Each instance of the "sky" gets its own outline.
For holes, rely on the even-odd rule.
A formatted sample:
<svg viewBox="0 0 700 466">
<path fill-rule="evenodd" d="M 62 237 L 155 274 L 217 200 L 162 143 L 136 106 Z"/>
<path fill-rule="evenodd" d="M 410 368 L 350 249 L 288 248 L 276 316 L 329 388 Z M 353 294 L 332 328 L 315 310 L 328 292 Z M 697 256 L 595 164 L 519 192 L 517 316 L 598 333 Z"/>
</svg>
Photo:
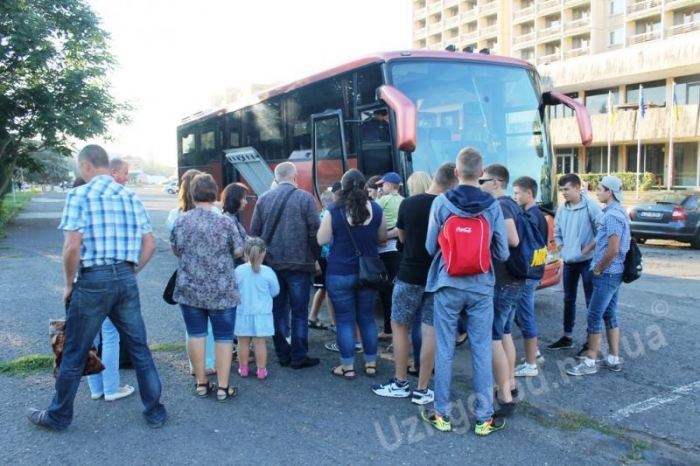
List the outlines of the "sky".
<svg viewBox="0 0 700 466">
<path fill-rule="evenodd" d="M 110 134 L 114 141 L 90 141 L 104 144 L 110 154 L 140 157 L 176 166 L 176 127 L 183 117 L 210 107 L 212 94 L 222 94 L 227 87 L 244 87 L 248 84 L 262 84 L 291 81 L 374 52 L 410 49 L 412 41 L 412 0 L 108 0 L 87 0 L 102 21 L 101 27 L 111 35 L 111 50 L 118 63 L 110 78 L 113 96 L 134 106 L 131 125 L 111 127 Z"/>
</svg>

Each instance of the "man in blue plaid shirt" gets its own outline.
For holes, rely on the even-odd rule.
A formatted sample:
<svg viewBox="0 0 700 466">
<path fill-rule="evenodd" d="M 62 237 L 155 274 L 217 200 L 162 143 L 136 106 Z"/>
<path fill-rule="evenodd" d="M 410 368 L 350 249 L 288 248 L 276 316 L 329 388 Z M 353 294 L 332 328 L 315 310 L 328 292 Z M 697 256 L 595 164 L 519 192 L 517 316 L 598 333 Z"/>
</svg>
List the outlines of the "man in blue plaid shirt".
<svg viewBox="0 0 700 466">
<path fill-rule="evenodd" d="M 155 251 L 155 242 L 148 216 L 139 198 L 133 193 L 114 181 L 110 174 L 109 159 L 104 149 L 96 145 L 87 145 L 78 155 L 81 176 L 88 184 L 73 189 L 68 195 L 59 229 L 64 230 L 63 258 L 65 278 L 64 300 L 67 304 L 66 331 L 62 363 L 56 378 L 54 399 L 47 410 L 28 409 L 27 416 L 33 424 L 54 430 L 63 430 L 69 426 L 73 417 L 73 404 L 90 348 L 105 318 L 109 317 L 120 333 L 125 343 L 136 373 L 146 422 L 150 427 L 161 427 L 166 419 L 166 408 L 160 403 L 161 383 L 147 343 L 146 332 L 141 313 L 136 273 L 145 267 Z"/>
<path fill-rule="evenodd" d="M 577 376 L 595 374 L 599 368 L 596 362 L 598 352 L 602 339 L 603 322 L 604 323 L 609 349 L 608 357 L 602 360 L 601 366 L 617 373 L 622 369 L 622 359 L 619 355 L 620 331 L 616 315 L 618 296 L 623 274 L 625 257 L 630 245 L 630 227 L 626 212 L 620 203 L 623 199 L 622 182 L 615 176 L 605 176 L 599 184 L 596 197 L 604 204 L 602 224 L 597 232 L 591 264 L 593 279 L 593 291 L 589 304 L 587 317 L 588 325 L 588 351 L 583 361 L 578 365 L 567 370 L 567 374 Z M 590 247 L 583 251 L 584 255 L 590 252 Z"/>
</svg>

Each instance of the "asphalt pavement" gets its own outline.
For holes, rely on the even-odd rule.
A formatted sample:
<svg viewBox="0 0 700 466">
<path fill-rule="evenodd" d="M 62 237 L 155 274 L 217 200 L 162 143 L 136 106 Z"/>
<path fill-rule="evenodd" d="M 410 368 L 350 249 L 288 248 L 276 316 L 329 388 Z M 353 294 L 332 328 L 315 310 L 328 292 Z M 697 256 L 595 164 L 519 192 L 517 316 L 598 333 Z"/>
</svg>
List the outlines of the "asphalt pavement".
<svg viewBox="0 0 700 466">
<path fill-rule="evenodd" d="M 194 379 L 188 375 L 185 350 L 153 352 L 163 385 L 162 398 L 170 416 L 163 429 L 151 430 L 142 420 L 140 399 L 137 395 L 113 402 L 91 400 L 86 381 L 81 384 L 75 404 L 75 419 L 65 432 L 50 432 L 33 426 L 24 418 L 27 407 L 46 408 L 54 392 L 51 371 L 23 377 L 0 376 L 0 420 L 5 430 L 0 443 L 0 464 L 377 464 L 446 464 L 476 462 L 487 464 L 610 464 L 614 463 L 665 464 L 700 464 L 700 374 L 697 369 L 697 337 L 700 324 L 696 302 L 700 292 L 700 254 L 685 247 L 644 245 L 645 275 L 637 282 L 622 287 L 619 315 L 623 336 L 624 369 L 621 373 L 605 372 L 577 379 L 566 376 L 564 370 L 572 364 L 575 351 L 554 353 L 544 351 L 544 345 L 560 337 L 563 295 L 559 286 L 537 294 L 537 312 L 545 362 L 537 378 L 518 381 L 521 394 L 520 408 L 504 430 L 483 438 L 475 437 L 468 344 L 458 348 L 455 358 L 453 433 L 440 433 L 420 420 L 419 408 L 406 399 L 385 399 L 372 394 L 370 387 L 393 376 L 393 361 L 380 342 L 379 376 L 368 379 L 361 370 L 354 381 L 341 380 L 329 374 L 339 356 L 322 347 L 335 336 L 329 331 L 310 330 L 310 355 L 322 358 L 320 366 L 296 371 L 276 365 L 271 342 L 268 380 L 230 378 L 240 394 L 227 404 L 194 397 Z M 0 241 L 0 361 L 5 362 L 30 354 L 49 354 L 48 320 L 62 316 L 62 233 L 56 229 L 66 193 L 40 193 L 7 229 L 8 237 Z M 168 246 L 165 222 L 168 210 L 176 205 L 175 197 L 156 190 L 137 190 L 149 210 L 157 241 L 157 253 L 139 277 L 142 309 L 150 344 L 183 343 L 185 330 L 179 310 L 161 300 L 162 290 L 177 263 Z M 580 293 L 576 331 L 577 344 L 582 343 L 585 330 L 585 307 Z M 138 386 L 133 371 L 122 370 L 122 383 Z M 517 331 L 516 346 L 522 352 L 522 339 Z M 355 367 L 363 367 L 360 355 Z"/>
</svg>

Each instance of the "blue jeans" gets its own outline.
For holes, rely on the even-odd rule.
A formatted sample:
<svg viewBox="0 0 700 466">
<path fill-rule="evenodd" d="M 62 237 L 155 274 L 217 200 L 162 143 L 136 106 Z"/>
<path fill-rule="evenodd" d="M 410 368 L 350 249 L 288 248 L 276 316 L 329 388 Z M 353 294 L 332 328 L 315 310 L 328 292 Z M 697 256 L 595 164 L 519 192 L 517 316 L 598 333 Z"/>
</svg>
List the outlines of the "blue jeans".
<svg viewBox="0 0 700 466">
<path fill-rule="evenodd" d="M 101 359 L 105 367 L 104 371 L 98 374 L 88 376 L 88 384 L 92 395 L 98 394 L 113 395 L 117 393 L 120 384 L 119 363 L 120 350 L 119 346 L 120 340 L 119 332 L 109 319 L 110 318 L 106 318 L 101 327 L 101 331 L 94 340 L 95 348 L 99 347 L 101 339 L 102 346 Z"/>
<path fill-rule="evenodd" d="M 354 364 L 355 351 L 354 342 L 355 324 L 358 325 L 362 341 L 365 362 L 375 361 L 377 357 L 378 337 L 377 327 L 374 316 L 374 305 L 378 294 L 376 290 L 358 287 L 358 275 L 326 275 L 326 286 L 336 317 L 337 342 L 339 347 L 341 364 L 350 365 Z"/>
<path fill-rule="evenodd" d="M 576 310 L 576 305 L 579 276 L 583 284 L 586 305 L 589 306 L 593 290 L 592 281 L 592 273 L 590 269 L 591 260 L 581 262 L 575 263 L 565 263 L 563 269 L 564 311 L 564 334 L 568 336 L 572 335 L 575 322 Z"/>
<path fill-rule="evenodd" d="M 538 337 L 537 325 L 535 315 L 535 292 L 541 280 L 526 279 L 525 284 L 522 290 L 521 295 L 516 307 L 516 321 L 522 332 L 524 339 L 532 339 Z"/>
<path fill-rule="evenodd" d="M 73 418 L 73 405 L 89 350 L 106 317 L 110 319 L 119 332 L 125 344 L 136 373 L 141 400 L 145 408 L 143 414 L 148 424 L 161 424 L 166 418 L 166 408 L 160 403 L 161 389 L 160 379 L 148 346 L 146 331 L 141 313 L 137 281 L 132 268 L 125 263 L 112 266 L 91 267 L 89 271 L 80 274 L 75 284 L 66 319 L 66 332 L 62 363 L 56 378 L 54 396 L 47 413 L 47 421 L 54 429 L 62 429 L 69 426 Z"/>
<path fill-rule="evenodd" d="M 476 417 L 478 422 L 488 421 L 493 413 L 492 329 L 494 313 L 492 297 L 478 294 L 450 287 L 443 287 L 435 293 L 434 318 L 436 342 L 434 392 L 435 399 L 434 406 L 439 415 L 450 415 L 451 411 L 450 395 L 457 323 L 462 310 L 466 305 L 467 321 L 467 330 L 471 353 L 471 359 L 473 370 L 473 386 L 476 393 Z"/>
<path fill-rule="evenodd" d="M 510 285 L 494 289 L 494 296 L 493 300 L 494 310 L 494 315 L 492 337 L 493 341 L 501 341 L 505 334 L 511 335 L 517 306 L 524 286 L 524 282 L 516 284 Z"/>
<path fill-rule="evenodd" d="M 593 275 L 593 291 L 588 309 L 587 317 L 588 323 L 588 334 L 602 334 L 602 323 L 604 320 L 606 329 L 613 329 L 618 327 L 616 315 L 618 297 L 620 286 L 622 282 L 622 274 L 610 274 L 604 273 L 597 277 Z"/>
<path fill-rule="evenodd" d="M 189 338 L 206 338 L 208 335 L 208 329 L 212 328 L 213 338 L 216 343 L 232 343 L 236 309 L 235 307 L 219 310 L 204 309 L 186 305 L 180 304 L 181 310 Z"/>
<path fill-rule="evenodd" d="M 275 271 L 280 287 L 280 292 L 273 300 L 274 335 L 273 340 L 277 357 L 280 363 L 289 363 L 296 364 L 301 362 L 307 357 L 308 351 L 308 321 L 307 321 L 311 282 L 311 276 L 308 272 L 284 271 Z M 291 345 L 287 342 L 286 338 L 291 329 Z M 291 323 L 290 320 L 290 309 L 291 311 Z"/>
</svg>

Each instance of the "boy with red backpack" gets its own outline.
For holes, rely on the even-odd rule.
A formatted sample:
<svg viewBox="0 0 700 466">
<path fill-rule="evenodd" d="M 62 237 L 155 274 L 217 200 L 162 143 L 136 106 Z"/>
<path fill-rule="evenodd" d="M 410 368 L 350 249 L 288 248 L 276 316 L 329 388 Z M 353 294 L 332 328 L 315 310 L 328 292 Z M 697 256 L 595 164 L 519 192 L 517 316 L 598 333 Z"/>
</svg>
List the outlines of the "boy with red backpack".
<svg viewBox="0 0 700 466">
<path fill-rule="evenodd" d="M 448 271 L 444 256 L 460 257 L 457 245 L 449 241 L 440 240 L 440 236 L 456 237 L 458 227 L 478 237 L 484 236 L 486 246 L 490 245 L 493 258 L 503 261 L 508 258 L 508 244 L 500 206 L 491 196 L 479 190 L 478 178 L 482 173 L 482 157 L 478 150 L 468 147 L 461 150 L 457 157 L 455 174 L 459 180 L 459 186 L 435 198 L 431 208 L 425 248 L 433 258 L 428 274 L 426 292 L 434 292 L 434 325 L 436 340 L 434 395 L 434 409 L 422 413 L 422 418 L 440 431 L 446 432 L 452 429 L 450 416 L 451 412 L 450 394 L 457 322 L 462 309 L 466 309 L 468 320 L 467 328 L 473 368 L 473 384 L 476 395 L 476 422 L 475 431 L 477 435 L 487 435 L 504 427 L 506 421 L 493 415 L 493 383 L 491 333 L 493 313 L 494 274 L 489 263 L 483 272 L 473 270 L 479 265 L 475 263 L 460 264 L 471 270 L 470 274 L 461 275 Z M 448 220 L 456 217 L 469 220 L 464 225 L 453 221 L 454 231 L 444 232 Z M 483 250 L 458 260 L 478 263 L 477 257 L 482 257 Z"/>
</svg>

